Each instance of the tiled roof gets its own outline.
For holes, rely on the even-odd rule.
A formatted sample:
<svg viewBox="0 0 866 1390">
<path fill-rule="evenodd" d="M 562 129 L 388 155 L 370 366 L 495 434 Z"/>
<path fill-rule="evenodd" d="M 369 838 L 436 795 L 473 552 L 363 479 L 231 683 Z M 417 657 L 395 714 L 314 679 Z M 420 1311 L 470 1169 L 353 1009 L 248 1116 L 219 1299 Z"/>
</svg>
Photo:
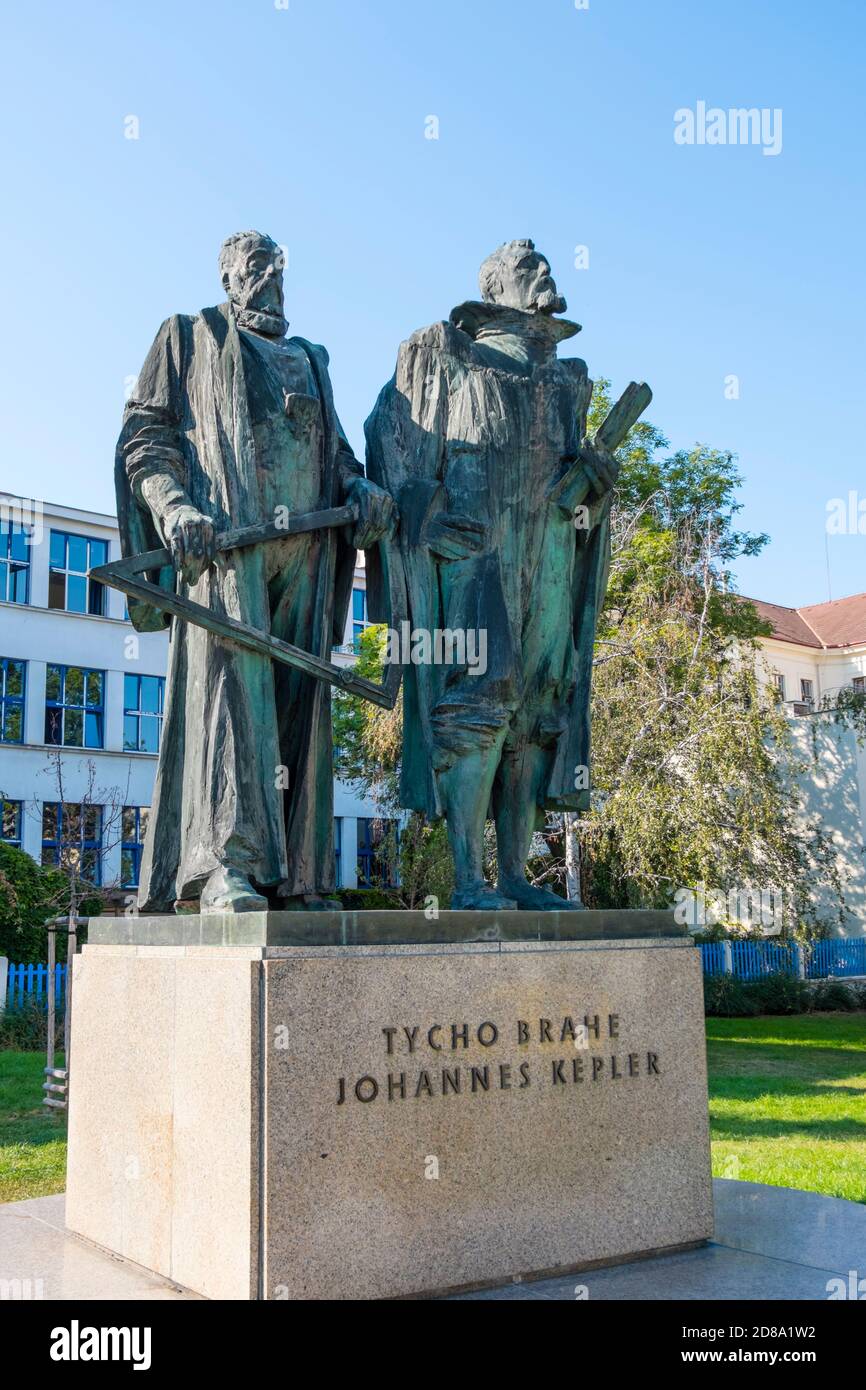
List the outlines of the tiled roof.
<svg viewBox="0 0 866 1390">
<path fill-rule="evenodd" d="M 866 592 L 820 604 L 811 605 L 795 609 L 769 603 L 762 600 L 751 599 L 760 616 L 771 624 L 773 637 L 791 643 L 821 649 L 847 647 L 866 643 Z"/>
</svg>

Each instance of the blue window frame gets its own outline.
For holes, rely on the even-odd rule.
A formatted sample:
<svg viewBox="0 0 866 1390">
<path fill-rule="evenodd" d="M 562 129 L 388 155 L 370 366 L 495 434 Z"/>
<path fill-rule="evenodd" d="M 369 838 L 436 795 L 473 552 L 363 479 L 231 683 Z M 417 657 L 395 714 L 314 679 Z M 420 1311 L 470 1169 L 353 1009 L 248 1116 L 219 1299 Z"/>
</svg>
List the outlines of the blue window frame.
<svg viewBox="0 0 866 1390">
<path fill-rule="evenodd" d="M 366 590 L 354 588 L 352 592 L 352 642 L 353 648 L 356 653 L 360 650 L 360 636 L 368 625 L 366 598 Z"/>
<path fill-rule="evenodd" d="M 394 829 L 394 821 L 378 818 L 357 818 L 357 868 L 358 886 L 365 888 L 393 886 L 393 879 L 388 862 L 384 857 L 384 844 L 388 836 Z"/>
<path fill-rule="evenodd" d="M 141 861 L 150 807 L 125 806 L 122 812 L 121 877 L 121 886 L 125 888 L 137 888 L 139 884 Z"/>
<path fill-rule="evenodd" d="M 81 878 L 96 885 L 101 884 L 102 870 L 102 848 L 103 808 L 89 803 L 47 803 L 43 804 L 42 831 L 42 864 L 65 870 L 72 870 Z"/>
<path fill-rule="evenodd" d="M 335 863 L 335 888 L 342 888 L 342 817 L 334 817 L 334 841 Z"/>
<path fill-rule="evenodd" d="M 23 743 L 24 736 L 25 662 L 3 657 L 0 661 L 0 743 Z"/>
<path fill-rule="evenodd" d="M 102 749 L 104 736 L 104 672 L 77 667 L 48 664 L 46 681 L 45 744 Z"/>
<path fill-rule="evenodd" d="M 97 616 L 104 616 L 106 609 L 106 593 L 103 585 L 88 578 L 88 569 L 108 562 L 108 545 L 106 541 L 64 532 L 52 530 L 50 534 L 49 583 L 48 607 Z"/>
<path fill-rule="evenodd" d="M 165 680 L 162 676 L 126 675 L 124 679 L 124 750 L 149 753 L 158 753 L 160 744 L 163 718 Z"/>
<path fill-rule="evenodd" d="M 20 848 L 21 844 L 22 802 L 3 799 L 0 803 L 0 841 L 11 845 Z"/>
<path fill-rule="evenodd" d="M 32 536 L 32 527 L 21 525 L 8 518 L 0 517 L 0 600 L 25 605 L 29 602 L 30 547 Z"/>
</svg>

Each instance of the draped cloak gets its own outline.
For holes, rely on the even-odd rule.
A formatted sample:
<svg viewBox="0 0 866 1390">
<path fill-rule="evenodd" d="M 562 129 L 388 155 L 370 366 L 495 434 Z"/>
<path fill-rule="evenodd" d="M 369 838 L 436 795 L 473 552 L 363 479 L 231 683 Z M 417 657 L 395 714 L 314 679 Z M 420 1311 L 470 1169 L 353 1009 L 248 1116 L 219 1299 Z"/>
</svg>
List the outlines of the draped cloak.
<svg viewBox="0 0 866 1390">
<path fill-rule="evenodd" d="M 497 323 L 498 306 L 470 304 L 453 311 L 452 319 L 419 331 L 400 346 L 395 376 L 384 388 L 366 424 L 368 477 L 394 495 L 402 519 L 398 537 L 413 630 L 457 629 L 487 631 L 487 672 L 481 676 L 441 663 L 404 666 L 404 726 L 401 803 L 436 819 L 443 814 L 433 770 L 447 765 L 506 725 L 506 750 L 527 742 L 554 750 L 538 810 L 583 810 L 589 807 L 590 693 L 595 629 L 607 582 L 610 552 L 609 497 L 596 498 L 579 459 L 592 385 L 582 360 L 549 358 L 522 367 L 507 359 L 483 332 Z M 461 560 L 441 560 L 429 547 L 424 533 L 432 515 L 448 511 L 467 515 L 487 528 L 481 553 Z M 578 330 L 560 319 L 546 331 L 565 337 Z M 371 619 L 388 620 L 370 594 Z"/>
<path fill-rule="evenodd" d="M 138 632 L 171 628 L 166 697 L 158 770 L 140 876 L 139 903 L 142 910 L 170 910 L 175 899 L 197 896 L 207 876 L 223 862 L 239 868 L 257 885 L 292 894 L 330 891 L 334 882 L 332 754 L 329 687 L 222 639 L 200 627 L 168 616 L 156 607 L 130 599 L 129 616 Z M 141 482 L 152 475 L 169 475 L 182 485 L 192 504 L 213 520 L 216 532 L 275 519 L 264 511 L 246 375 L 250 365 L 231 308 L 227 303 L 192 316 L 174 315 L 161 326 L 126 408 L 116 454 L 115 477 L 122 554 L 127 557 L 164 545 L 140 491 Z M 191 586 L 170 565 L 149 577 L 163 587 L 259 630 L 270 631 L 272 610 L 264 546 L 258 545 L 223 555 Z M 300 596 L 304 630 L 311 638 L 308 649 L 325 658 L 343 636 L 356 554 L 341 531 L 316 532 L 300 577 L 308 592 Z M 325 348 L 295 337 L 289 341 L 306 353 L 321 408 L 320 456 L 308 461 L 322 481 L 316 508 L 340 505 L 346 481 L 362 473 L 336 417 Z M 280 770 L 289 765 L 291 780 L 286 792 Z M 293 640 L 285 626 L 277 635 Z"/>
</svg>

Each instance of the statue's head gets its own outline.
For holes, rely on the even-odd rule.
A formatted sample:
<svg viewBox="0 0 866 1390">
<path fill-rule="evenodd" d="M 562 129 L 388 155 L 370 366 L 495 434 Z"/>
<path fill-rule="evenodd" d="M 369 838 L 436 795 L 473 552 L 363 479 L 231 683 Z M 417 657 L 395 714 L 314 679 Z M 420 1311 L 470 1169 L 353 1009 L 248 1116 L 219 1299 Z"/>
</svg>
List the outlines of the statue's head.
<svg viewBox="0 0 866 1390">
<path fill-rule="evenodd" d="M 219 267 L 222 284 L 235 309 L 253 311 L 266 316 L 273 316 L 275 321 L 283 319 L 283 273 L 285 258 L 281 247 L 268 236 L 256 231 L 247 231 L 232 235 L 225 240 L 220 250 Z"/>
<path fill-rule="evenodd" d="M 565 299 L 559 294 L 547 260 L 535 250 L 533 240 L 521 239 L 503 244 L 483 262 L 478 276 L 483 301 L 525 311 L 551 314 L 564 312 L 567 307 Z"/>
</svg>

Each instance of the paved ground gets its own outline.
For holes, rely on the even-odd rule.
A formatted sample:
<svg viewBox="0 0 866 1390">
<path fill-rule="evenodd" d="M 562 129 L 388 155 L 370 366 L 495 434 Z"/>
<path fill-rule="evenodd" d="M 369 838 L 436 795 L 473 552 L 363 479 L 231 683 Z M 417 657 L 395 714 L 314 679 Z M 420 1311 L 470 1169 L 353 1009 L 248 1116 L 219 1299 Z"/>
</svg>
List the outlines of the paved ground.
<svg viewBox="0 0 866 1390">
<path fill-rule="evenodd" d="M 595 1300 L 815 1300 L 827 1300 L 829 1279 L 848 1279 L 851 1270 L 866 1278 L 866 1205 L 795 1190 L 727 1180 L 715 1180 L 716 1239 L 703 1249 L 550 1280 L 519 1283 L 485 1291 L 452 1296 L 454 1300 L 573 1300 L 579 1296 Z M 66 1232 L 63 1221 L 64 1197 L 58 1196 L 0 1205 L 0 1279 L 42 1281 L 33 1292 L 46 1299 L 183 1300 L 196 1297 L 158 1276 L 93 1247 Z"/>
<path fill-rule="evenodd" d="M 0 1280 L 16 1280 L 31 1288 L 23 1295 L 51 1300 L 165 1300 L 192 1299 L 197 1297 L 176 1287 L 163 1278 L 86 1243 L 66 1231 L 64 1221 L 65 1196 L 61 1195 L 0 1204 Z"/>
</svg>

